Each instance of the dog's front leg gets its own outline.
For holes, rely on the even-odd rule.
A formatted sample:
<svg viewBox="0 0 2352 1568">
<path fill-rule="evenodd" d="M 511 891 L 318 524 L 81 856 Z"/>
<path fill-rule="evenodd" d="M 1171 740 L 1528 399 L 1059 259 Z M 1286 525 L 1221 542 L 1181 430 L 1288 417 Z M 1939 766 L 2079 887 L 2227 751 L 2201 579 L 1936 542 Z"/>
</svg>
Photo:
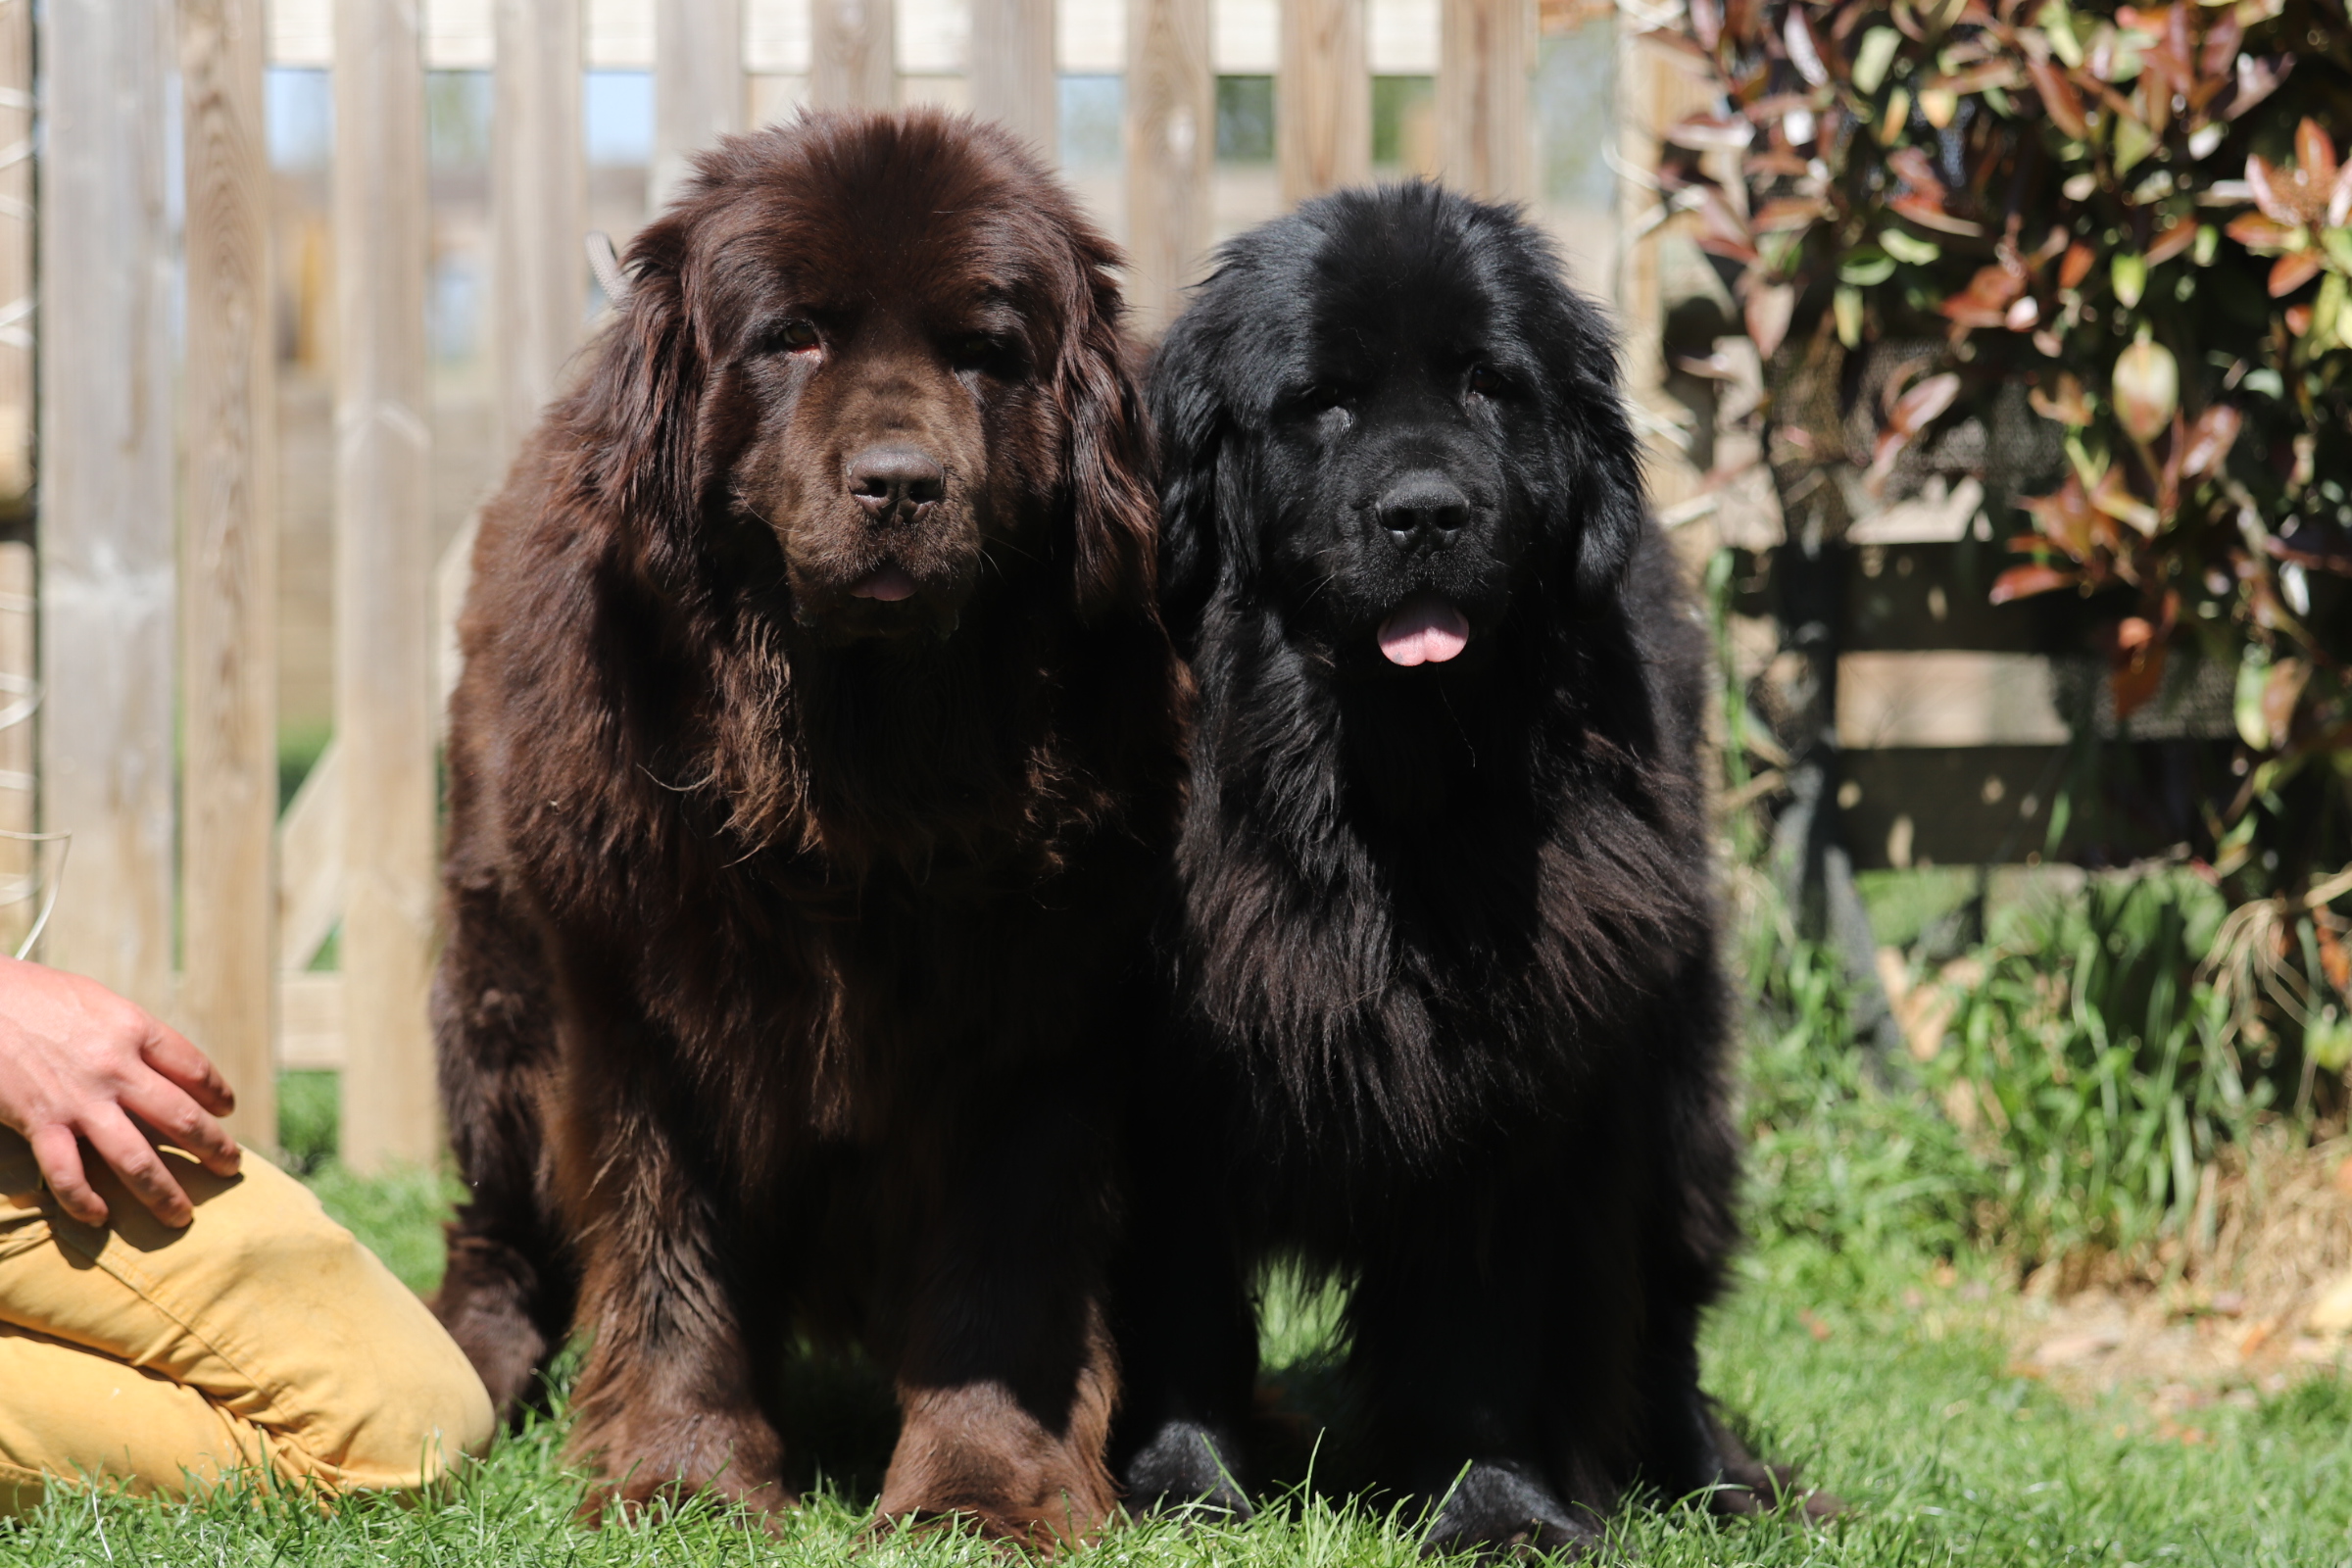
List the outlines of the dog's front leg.
<svg viewBox="0 0 2352 1568">
<path fill-rule="evenodd" d="M 1100 1282 L 1107 1225 L 1103 1117 L 1092 1096 L 1059 1085 L 1025 1083 L 978 1114 L 967 1104 L 926 1127 L 927 1168 L 907 1183 L 913 1246 L 892 1287 L 896 1371 L 904 1421 L 877 1511 L 891 1525 L 961 1515 L 992 1537 L 1043 1547 L 1085 1540 L 1108 1521 L 1116 1494 L 1103 1457 L 1117 1382 Z"/>
<path fill-rule="evenodd" d="M 753 1393 L 759 1381 L 741 1319 L 737 1277 L 717 1229 L 715 1196 L 696 1184 L 678 1153 L 677 1132 L 660 1110 L 674 1086 L 657 1084 L 661 1067 L 642 1053 L 574 1055 L 558 1152 L 559 1175 L 584 1257 L 580 1323 L 594 1339 L 573 1393 L 576 1418 L 567 1452 L 600 1475 L 581 1509 L 588 1518 L 706 1492 L 771 1511 L 794 1501 L 781 1480 L 782 1441 Z"/>
</svg>

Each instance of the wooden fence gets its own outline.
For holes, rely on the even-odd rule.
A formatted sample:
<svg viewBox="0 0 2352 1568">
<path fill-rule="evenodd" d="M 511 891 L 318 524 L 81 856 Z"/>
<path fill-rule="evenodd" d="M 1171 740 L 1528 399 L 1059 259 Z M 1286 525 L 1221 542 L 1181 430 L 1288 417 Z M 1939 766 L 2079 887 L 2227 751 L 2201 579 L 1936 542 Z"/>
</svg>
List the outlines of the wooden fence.
<svg viewBox="0 0 2352 1568">
<path fill-rule="evenodd" d="M 345 1156 L 362 1167 L 434 1157 L 440 1146 L 424 1003 L 435 937 L 436 743 L 469 537 L 436 551 L 426 329 L 430 221 L 425 118 L 428 32 L 464 9 L 476 57 L 491 65 L 489 402 L 496 450 L 511 451 L 556 387 L 585 332 L 583 67 L 624 23 L 653 61 L 655 193 L 672 186 L 691 151 L 793 96 L 818 105 L 884 106 L 906 93 L 894 0 L 47 0 L 42 14 L 39 421 L 30 432 L 32 0 L 0 0 L 0 934 L 21 938 L 39 886 L 61 894 L 40 950 L 171 1016 L 216 1056 L 240 1091 L 239 1136 L 274 1144 L 273 1066 L 340 1067 Z M 1215 229 L 1218 8 L 1257 5 L 1276 80 L 1276 173 L 1287 202 L 1372 172 L 1371 20 L 1419 4 L 1435 29 L 1435 169 L 1466 189 L 1522 200 L 1538 194 L 1529 86 L 1540 29 L 1609 15 L 1609 1 L 1384 0 L 969 0 L 962 99 L 1054 148 L 1056 43 L 1075 19 L 1124 33 L 1123 210 L 1132 301 L 1147 332 L 1165 321 Z M 1852 751 L 1841 791 L 1862 864 L 1984 858 L 2039 808 L 2029 780 L 2055 745 L 2046 651 L 2000 627 L 1936 637 L 1984 618 L 1962 600 L 1968 517 L 1856 540 L 1838 727 Z M 277 404 L 265 74 L 272 44 L 332 67 L 333 739 L 281 817 L 276 808 Z M 1621 170 L 1614 286 L 1659 506 L 1702 556 L 1719 541 L 1769 548 L 1780 521 L 1701 487 L 1714 433 L 1672 395 L 1660 322 L 1697 256 L 1641 172 L 1651 165 L 1658 127 L 1700 106 L 1671 59 L 1635 41 L 1680 14 L 1624 1 L 1619 11 L 1614 154 Z M 33 759 L 27 726 L 7 719 L 30 686 L 33 579 L 27 495 L 38 450 L 39 825 L 72 837 L 61 886 L 54 846 L 30 842 Z M 801 29 L 789 92 L 754 73 L 746 53 L 786 23 Z M 339 927 L 339 968 L 312 973 L 312 955 Z M 169 191 L 175 104 L 182 186 Z"/>
<path fill-rule="evenodd" d="M 41 956 L 94 975 L 180 1023 L 239 1088 L 238 1136 L 274 1145 L 273 1066 L 340 1066 L 345 1156 L 362 1167 L 433 1157 L 440 1147 L 425 1002 L 435 936 L 436 739 L 446 620 L 464 589 L 465 538 L 436 562 L 431 533 L 425 42 L 435 7 L 397 0 L 48 0 L 39 18 L 44 156 L 38 227 L 41 354 L 37 397 L 40 823 L 72 839 Z M 265 80 L 273 30 L 324 41 L 332 61 L 334 738 L 281 819 L 276 808 L 274 333 Z M 497 443 L 510 451 L 556 386 L 584 332 L 582 70 L 592 0 L 487 0 L 492 72 L 490 355 Z M 1124 6 L 1124 204 L 1138 318 L 1163 322 L 1209 243 L 1216 109 L 1211 0 L 1063 0 L 1064 5 Z M 1431 0 L 1439 18 L 1440 162 L 1455 183 L 1501 197 L 1532 195 L 1527 88 L 1538 20 L 1535 0 Z M 1365 178 L 1372 165 L 1366 0 L 1279 0 L 1278 167 L 1286 200 Z M 745 0 L 660 0 L 652 6 L 656 191 L 673 182 L 690 151 L 748 119 Z M 1054 0 L 969 0 L 968 102 L 1054 147 L 1056 14 Z M 897 95 L 893 0 L 807 0 L 805 100 L 817 105 L 885 106 Z M 0 152 L 0 491 L 24 498 L 26 437 L 5 427 L 5 410 L 32 408 L 15 306 L 28 271 L 22 155 Z M 0 0 L 0 144 L 21 145 L 31 106 L 31 0 Z M 0 688 L 29 661 L 9 647 L 29 588 L 22 529 L 0 548 Z M 30 769 L 10 760 L 24 732 L 0 725 L 0 830 Z M 339 926 L 339 969 L 309 973 L 308 957 Z M 36 875 L 14 840 L 0 842 L 0 877 Z M 176 130 L 183 187 L 166 188 Z"/>
</svg>

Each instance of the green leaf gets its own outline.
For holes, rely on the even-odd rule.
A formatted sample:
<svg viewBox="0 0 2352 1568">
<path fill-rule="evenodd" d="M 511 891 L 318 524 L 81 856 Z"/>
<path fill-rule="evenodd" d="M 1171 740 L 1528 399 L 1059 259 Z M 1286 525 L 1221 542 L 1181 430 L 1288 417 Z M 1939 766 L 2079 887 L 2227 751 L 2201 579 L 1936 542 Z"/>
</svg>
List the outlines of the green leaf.
<svg viewBox="0 0 2352 1568">
<path fill-rule="evenodd" d="M 2111 261 L 2111 281 L 2118 300 L 2128 309 L 2136 307 L 2143 296 L 2147 277 L 2147 267 L 2143 256 L 2135 252 L 2118 252 Z"/>
<path fill-rule="evenodd" d="M 2323 249 L 2329 263 L 2339 270 L 2352 274 L 2352 227 L 2333 227 L 2322 230 L 2321 237 Z"/>
<path fill-rule="evenodd" d="M 2269 734 L 2262 708 L 2262 700 L 2269 672 L 2268 652 L 2257 644 L 2248 647 L 2238 668 L 2233 690 L 2233 721 L 2239 736 L 2251 750 L 2266 751 L 2269 745 Z"/>
<path fill-rule="evenodd" d="M 1849 284 L 1839 286 L 1834 293 L 1834 309 L 1838 333 L 1841 343 L 1849 350 L 1858 349 L 1861 344 L 1864 325 L 1864 303 L 1859 289 Z"/>
<path fill-rule="evenodd" d="M 1859 287 L 1872 287 L 1884 282 L 1892 274 L 1896 262 L 1884 251 L 1876 247 L 1861 247 L 1848 254 L 1840 264 L 1838 276 L 1842 282 Z"/>
<path fill-rule="evenodd" d="M 1879 235 L 1878 242 L 1885 252 L 1896 260 L 1915 266 L 1926 266 L 1938 260 L 1941 255 L 1940 248 L 1933 242 L 1920 238 L 1900 229 L 1888 228 Z"/>
<path fill-rule="evenodd" d="M 1893 27 L 1877 27 L 1867 30 L 1857 52 L 1852 79 L 1856 89 L 1865 94 L 1875 94 L 1883 82 L 1901 40 L 1900 35 Z"/>
<path fill-rule="evenodd" d="M 2316 301 L 2308 336 L 2315 349 L 2324 349 L 2332 338 L 2341 338 L 2345 323 L 2346 280 L 2342 273 L 2330 271 L 2324 276 Z"/>
<path fill-rule="evenodd" d="M 2114 142 L 2115 173 L 2120 177 L 2145 158 L 2157 146 L 2157 137 L 2134 116 L 2119 114 L 2115 118 Z"/>
<path fill-rule="evenodd" d="M 2049 42 L 2053 53 L 2071 69 L 2079 69 L 2083 63 L 2083 51 L 2074 32 L 2072 13 L 2063 0 L 2052 0 L 2038 14 L 2036 19 Z"/>
</svg>

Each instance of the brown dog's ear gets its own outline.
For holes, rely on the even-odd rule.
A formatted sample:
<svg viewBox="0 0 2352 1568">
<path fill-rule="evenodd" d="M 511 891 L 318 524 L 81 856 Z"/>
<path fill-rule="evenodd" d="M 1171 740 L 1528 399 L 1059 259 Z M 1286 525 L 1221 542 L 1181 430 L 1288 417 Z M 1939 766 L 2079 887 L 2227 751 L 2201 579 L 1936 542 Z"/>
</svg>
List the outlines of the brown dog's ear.
<svg viewBox="0 0 2352 1568">
<path fill-rule="evenodd" d="M 1154 548 L 1157 504 L 1152 481 L 1152 430 L 1119 325 L 1121 303 L 1117 288 L 1094 258 L 1084 257 L 1054 380 L 1066 425 L 1064 473 L 1074 524 L 1073 579 L 1078 612 L 1090 622 L 1124 608 L 1154 616 Z"/>
<path fill-rule="evenodd" d="M 641 546 L 648 570 L 657 580 L 673 581 L 691 558 L 700 484 L 697 454 L 703 368 L 687 307 L 684 272 L 687 222 L 674 213 L 647 226 L 630 245 L 626 263 L 629 284 L 583 390 L 587 422 L 598 440 L 591 458 L 597 490 L 619 511 Z"/>
</svg>

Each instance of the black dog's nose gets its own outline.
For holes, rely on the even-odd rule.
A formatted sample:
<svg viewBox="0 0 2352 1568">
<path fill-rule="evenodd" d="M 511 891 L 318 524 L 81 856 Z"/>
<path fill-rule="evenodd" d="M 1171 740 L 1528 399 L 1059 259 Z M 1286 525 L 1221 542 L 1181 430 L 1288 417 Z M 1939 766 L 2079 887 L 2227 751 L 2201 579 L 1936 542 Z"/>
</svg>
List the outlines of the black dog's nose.
<svg viewBox="0 0 2352 1568">
<path fill-rule="evenodd" d="M 848 489 L 854 498 L 876 521 L 884 520 L 903 511 L 919 517 L 921 508 L 944 496 L 944 470 L 937 461 L 918 449 L 903 446 L 875 446 L 854 455 L 846 465 Z"/>
<path fill-rule="evenodd" d="M 1396 544 L 1407 547 L 1446 544 L 1470 519 L 1470 502 L 1459 486 L 1442 473 L 1424 471 L 1406 475 L 1394 484 L 1374 505 L 1379 523 Z"/>
</svg>

